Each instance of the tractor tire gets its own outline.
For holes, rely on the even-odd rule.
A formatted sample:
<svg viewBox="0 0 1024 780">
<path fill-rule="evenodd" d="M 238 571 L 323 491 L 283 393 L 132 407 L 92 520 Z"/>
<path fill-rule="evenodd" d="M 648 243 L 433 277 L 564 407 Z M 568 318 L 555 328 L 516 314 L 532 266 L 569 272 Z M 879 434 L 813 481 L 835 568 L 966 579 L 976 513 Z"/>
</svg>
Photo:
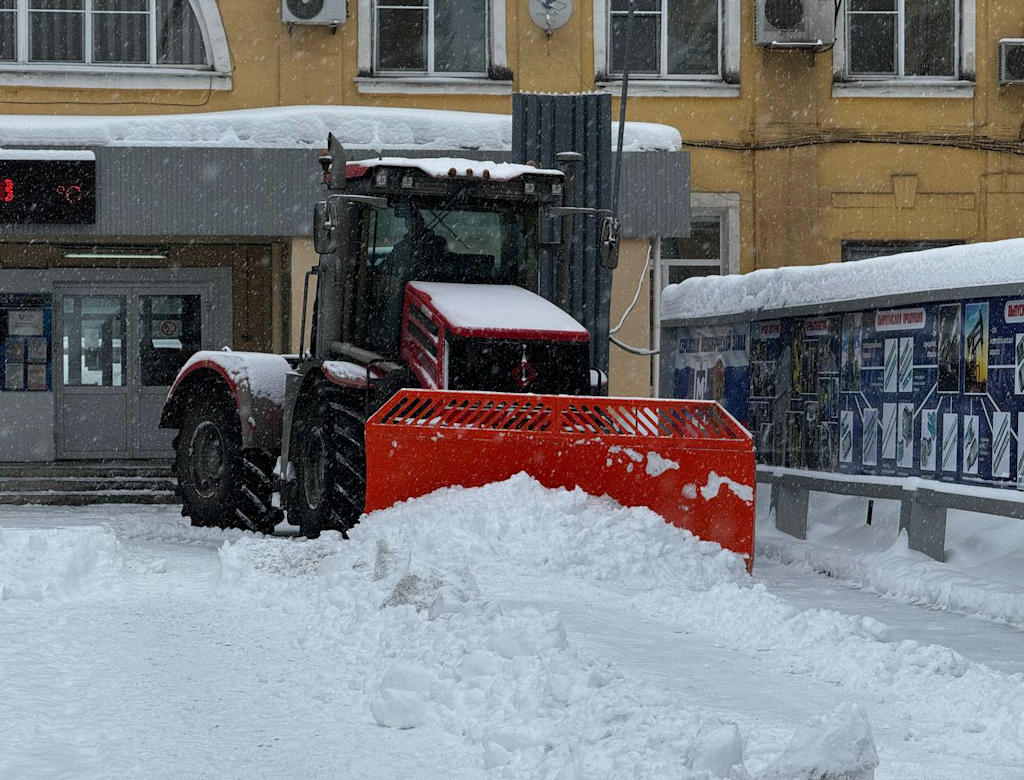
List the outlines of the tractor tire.
<svg viewBox="0 0 1024 780">
<path fill-rule="evenodd" d="M 175 472 L 183 505 L 182 514 L 189 517 L 193 526 L 204 527 L 239 528 L 267 534 L 271 533 L 281 513 L 272 506 L 273 482 L 271 456 L 260 450 L 245 450 L 242 445 L 240 423 L 234 407 L 228 400 L 209 393 L 203 393 L 194 398 L 187 411 L 175 441 Z"/>
<path fill-rule="evenodd" d="M 290 460 L 294 470 L 289 507 L 292 524 L 298 525 L 301 535 L 316 539 L 322 530 L 338 530 L 344 535 L 358 522 L 365 505 L 365 444 L 364 435 L 365 417 L 358 404 L 333 385 L 322 383 L 315 389 L 299 412 L 292 438 Z"/>
</svg>

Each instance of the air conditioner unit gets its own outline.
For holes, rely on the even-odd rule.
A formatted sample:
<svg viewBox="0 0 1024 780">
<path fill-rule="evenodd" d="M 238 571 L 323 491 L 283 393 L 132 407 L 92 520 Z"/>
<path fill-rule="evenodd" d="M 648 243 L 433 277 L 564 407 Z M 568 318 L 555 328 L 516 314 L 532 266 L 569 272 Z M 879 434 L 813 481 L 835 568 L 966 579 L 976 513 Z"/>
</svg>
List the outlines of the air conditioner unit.
<svg viewBox="0 0 1024 780">
<path fill-rule="evenodd" d="M 334 26 L 346 22 L 346 0 L 281 0 L 282 21 L 289 24 L 324 25 Z"/>
<path fill-rule="evenodd" d="M 998 47 L 998 83 L 1003 84 L 1024 84 L 1024 39 L 1000 39 Z"/>
<path fill-rule="evenodd" d="M 835 38 L 835 23 L 836 9 L 835 0 L 756 0 L 756 45 L 778 48 L 823 49 L 832 45 Z"/>
</svg>

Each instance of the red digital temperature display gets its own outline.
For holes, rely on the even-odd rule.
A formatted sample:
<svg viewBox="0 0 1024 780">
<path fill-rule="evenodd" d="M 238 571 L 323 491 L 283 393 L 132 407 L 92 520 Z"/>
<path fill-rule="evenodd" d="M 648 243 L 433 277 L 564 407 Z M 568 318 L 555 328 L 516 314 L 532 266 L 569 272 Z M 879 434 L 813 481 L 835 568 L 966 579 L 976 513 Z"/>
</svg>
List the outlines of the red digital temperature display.
<svg viewBox="0 0 1024 780">
<path fill-rule="evenodd" d="M 95 160 L 77 159 L 5 159 L 0 155 L 0 224 L 61 223 L 87 224 L 95 222 Z"/>
</svg>

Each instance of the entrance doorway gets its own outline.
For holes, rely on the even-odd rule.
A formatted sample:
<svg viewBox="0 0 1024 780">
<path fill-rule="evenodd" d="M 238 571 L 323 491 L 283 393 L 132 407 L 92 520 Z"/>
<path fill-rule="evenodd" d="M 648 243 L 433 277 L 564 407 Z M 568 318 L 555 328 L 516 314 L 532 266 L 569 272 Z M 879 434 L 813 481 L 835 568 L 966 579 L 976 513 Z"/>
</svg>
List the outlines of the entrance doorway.
<svg viewBox="0 0 1024 780">
<path fill-rule="evenodd" d="M 212 318 L 213 284 L 178 285 L 155 284 L 142 286 L 70 286 L 56 288 L 54 362 L 56 405 L 56 457 L 70 459 L 128 458 L 170 458 L 174 431 L 159 429 L 160 413 L 168 391 L 179 370 L 194 352 L 215 347 Z"/>
</svg>

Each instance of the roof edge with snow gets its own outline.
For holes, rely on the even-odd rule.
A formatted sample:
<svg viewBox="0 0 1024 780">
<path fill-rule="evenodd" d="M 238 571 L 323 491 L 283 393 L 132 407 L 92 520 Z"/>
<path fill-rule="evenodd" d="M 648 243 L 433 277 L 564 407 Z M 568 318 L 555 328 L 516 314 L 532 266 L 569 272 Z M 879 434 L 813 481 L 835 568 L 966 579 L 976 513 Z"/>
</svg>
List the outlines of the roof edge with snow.
<svg viewBox="0 0 1024 780">
<path fill-rule="evenodd" d="M 879 308 L 962 298 L 1024 294 L 1024 237 L 999 241 L 941 248 L 852 262 L 758 270 L 747 274 L 694 278 L 666 287 L 662 295 L 662 324 L 667 325 L 689 325 Z"/>
<path fill-rule="evenodd" d="M 512 119 L 511 115 L 442 110 L 349 106 L 286 106 L 231 111 L 132 116 L 0 115 L 0 146 L 70 147 L 107 146 L 166 147 L 323 148 L 330 131 L 349 149 L 507 151 L 512 150 Z M 680 151 L 681 133 L 671 126 L 642 122 L 626 122 L 624 151 Z M 617 137 L 617 123 L 612 123 L 612 138 Z"/>
</svg>

